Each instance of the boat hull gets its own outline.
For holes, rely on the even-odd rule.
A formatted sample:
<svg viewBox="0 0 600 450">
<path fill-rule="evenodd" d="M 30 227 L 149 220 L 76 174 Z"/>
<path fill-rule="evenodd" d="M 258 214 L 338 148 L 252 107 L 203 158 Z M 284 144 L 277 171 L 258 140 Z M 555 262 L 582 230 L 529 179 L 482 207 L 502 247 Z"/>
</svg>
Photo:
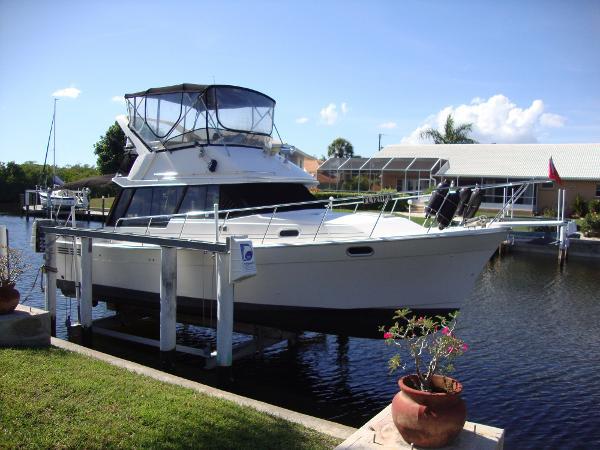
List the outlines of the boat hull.
<svg viewBox="0 0 600 450">
<path fill-rule="evenodd" d="M 291 330 L 308 330 L 364 336 L 378 335 L 378 326 L 389 323 L 395 310 L 407 307 L 419 314 L 444 313 L 458 309 L 471 290 L 478 275 L 505 235 L 504 230 L 466 230 L 460 232 L 427 234 L 416 236 L 347 242 L 326 242 L 255 246 L 258 275 L 235 285 L 235 320 Z M 98 243 L 93 246 L 93 295 L 95 300 L 146 308 L 158 308 L 160 284 L 160 247 Z M 187 314 L 206 314 L 215 310 L 216 286 L 214 257 L 211 253 L 189 250 L 178 250 L 178 311 Z M 60 284 L 66 289 L 74 277 L 72 251 L 67 242 L 59 245 L 58 263 Z"/>
</svg>

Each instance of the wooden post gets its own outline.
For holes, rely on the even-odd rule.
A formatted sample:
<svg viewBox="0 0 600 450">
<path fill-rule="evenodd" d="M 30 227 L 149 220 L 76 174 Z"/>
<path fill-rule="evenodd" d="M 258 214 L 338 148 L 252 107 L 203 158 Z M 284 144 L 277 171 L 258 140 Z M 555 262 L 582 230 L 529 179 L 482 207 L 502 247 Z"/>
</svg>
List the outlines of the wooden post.
<svg viewBox="0 0 600 450">
<path fill-rule="evenodd" d="M 45 298 L 45 309 L 50 312 L 51 328 L 51 334 L 54 338 L 56 335 L 56 275 L 57 271 L 56 266 L 56 235 L 54 234 L 47 233 L 45 237 L 45 246 L 44 269 L 46 273 Z"/>
<path fill-rule="evenodd" d="M 84 345 L 91 345 L 92 309 L 92 239 L 84 237 L 81 240 L 81 253 L 80 298 L 80 322 L 82 326 L 82 337 Z"/>
<path fill-rule="evenodd" d="M 161 247 L 161 265 L 160 288 L 160 355 L 163 366 L 167 367 L 172 366 L 176 347 L 176 308 L 177 286 L 177 249 L 172 247 Z"/>
<path fill-rule="evenodd" d="M 225 382 L 231 379 L 232 351 L 233 317 L 234 297 L 234 286 L 229 280 L 230 253 L 217 253 L 216 257 L 217 289 L 217 367 L 219 380 Z"/>
<path fill-rule="evenodd" d="M 8 254 L 9 243 L 8 234 L 8 230 L 6 225 L 0 225 L 0 257 L 6 258 L 7 262 L 7 267 L 9 261 Z M 9 267 L 6 269 L 9 270 Z M 2 274 L 0 273 L 0 275 L 4 275 Z"/>
<path fill-rule="evenodd" d="M 25 198 L 25 194 L 19 194 L 19 205 L 20 215 L 23 216 L 24 212 Z"/>
</svg>

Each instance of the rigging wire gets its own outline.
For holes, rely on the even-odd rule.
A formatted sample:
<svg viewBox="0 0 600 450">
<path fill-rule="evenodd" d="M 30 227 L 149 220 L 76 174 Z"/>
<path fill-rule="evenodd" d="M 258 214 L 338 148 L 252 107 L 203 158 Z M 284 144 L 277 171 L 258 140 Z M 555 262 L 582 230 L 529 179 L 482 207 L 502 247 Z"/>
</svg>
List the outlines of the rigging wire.
<svg viewBox="0 0 600 450">
<path fill-rule="evenodd" d="M 278 137 L 282 145 L 284 143 L 281 137 L 277 127 L 274 121 L 273 123 L 273 127 L 274 127 Z"/>
</svg>

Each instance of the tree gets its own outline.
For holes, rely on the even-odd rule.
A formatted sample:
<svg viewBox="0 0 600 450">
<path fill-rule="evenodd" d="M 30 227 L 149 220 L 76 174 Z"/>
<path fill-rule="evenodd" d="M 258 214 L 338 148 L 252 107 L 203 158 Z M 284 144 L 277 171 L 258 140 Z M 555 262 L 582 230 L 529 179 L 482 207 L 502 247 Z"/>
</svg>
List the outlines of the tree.
<svg viewBox="0 0 600 450">
<path fill-rule="evenodd" d="M 125 148 L 126 138 L 124 133 L 116 121 L 114 124 L 109 127 L 107 131 L 94 146 L 94 152 L 97 156 L 97 166 L 101 174 L 111 174 L 117 172 L 120 168 L 123 162 L 125 155 L 124 146 Z"/>
<path fill-rule="evenodd" d="M 444 134 L 440 133 L 437 129 L 430 128 L 421 132 L 420 135 L 421 139 L 425 139 L 432 138 L 435 144 L 475 144 L 478 142 L 467 135 L 472 131 L 473 123 L 467 123 L 455 127 L 454 120 L 451 114 L 448 114 L 444 128 Z"/>
<path fill-rule="evenodd" d="M 352 144 L 344 138 L 338 137 L 328 146 L 328 156 L 334 156 L 338 158 L 345 157 L 352 157 L 354 152 Z"/>
</svg>

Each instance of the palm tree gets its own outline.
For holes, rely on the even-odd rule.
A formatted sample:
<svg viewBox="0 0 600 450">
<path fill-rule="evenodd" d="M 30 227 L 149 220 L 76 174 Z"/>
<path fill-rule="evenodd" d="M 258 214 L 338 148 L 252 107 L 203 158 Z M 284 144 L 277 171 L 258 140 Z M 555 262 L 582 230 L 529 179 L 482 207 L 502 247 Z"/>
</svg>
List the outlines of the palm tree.
<svg viewBox="0 0 600 450">
<path fill-rule="evenodd" d="M 344 157 L 349 158 L 354 156 L 354 150 L 352 144 L 347 140 L 338 136 L 328 147 L 328 156 L 333 156 L 337 158 L 340 158 Z"/>
<path fill-rule="evenodd" d="M 467 136 L 472 130 L 473 124 L 471 123 L 462 124 L 455 128 L 454 121 L 451 114 L 449 114 L 446 120 L 443 134 L 434 128 L 430 128 L 423 131 L 420 134 L 421 139 L 431 138 L 435 144 L 475 144 L 479 142 Z"/>
</svg>

